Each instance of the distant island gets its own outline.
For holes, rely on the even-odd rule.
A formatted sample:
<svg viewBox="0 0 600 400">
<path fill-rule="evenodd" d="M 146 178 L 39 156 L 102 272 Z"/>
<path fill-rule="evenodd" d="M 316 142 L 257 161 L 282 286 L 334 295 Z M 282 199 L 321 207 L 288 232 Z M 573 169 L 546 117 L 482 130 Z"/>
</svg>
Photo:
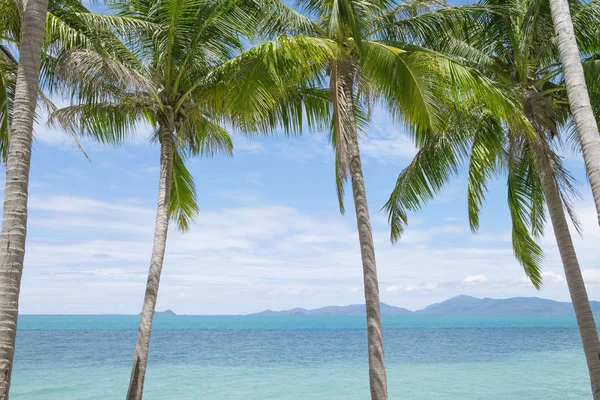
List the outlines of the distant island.
<svg viewBox="0 0 600 400">
<path fill-rule="evenodd" d="M 317 309 L 310 310 L 302 308 L 298 308 L 282 311 L 276 311 L 268 310 L 251 315 L 279 316 L 286 315 L 329 316 L 360 316 L 365 315 L 365 304 L 355 304 L 357 305 L 339 306 L 329 306 Z M 382 315 L 400 316 L 413 314 L 414 313 L 410 310 L 381 303 L 380 306 Z"/>
<path fill-rule="evenodd" d="M 160 315 L 173 316 L 177 315 L 175 312 L 169 309 L 166 310 L 161 312 L 162 311 L 155 311 L 154 315 Z M 141 315 L 141 313 L 137 314 L 140 315 Z"/>
<path fill-rule="evenodd" d="M 439 303 L 433 304 L 421 310 L 414 311 L 381 303 L 381 316 L 514 316 L 566 316 L 574 314 L 572 304 L 568 302 L 562 302 L 534 297 L 519 297 L 504 299 L 480 298 L 465 295 L 461 295 Z M 249 315 L 272 316 L 365 316 L 365 304 L 357 304 L 345 306 L 331 306 L 315 309 L 294 308 L 290 310 L 276 311 L 268 310 Z M 593 313 L 600 313 L 600 301 L 590 301 Z"/>
</svg>

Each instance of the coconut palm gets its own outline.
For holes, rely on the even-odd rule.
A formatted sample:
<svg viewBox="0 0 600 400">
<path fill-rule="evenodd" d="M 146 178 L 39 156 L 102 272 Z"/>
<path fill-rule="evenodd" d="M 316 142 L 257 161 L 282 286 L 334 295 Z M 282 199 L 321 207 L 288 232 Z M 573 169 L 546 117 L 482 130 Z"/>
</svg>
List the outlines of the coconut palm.
<svg viewBox="0 0 600 400">
<path fill-rule="evenodd" d="M 489 60 L 478 67 L 506 87 L 519 105 L 512 118 L 500 119 L 490 117 L 489 110 L 481 102 L 463 100 L 459 108 L 465 108 L 461 118 L 448 116 L 446 133 L 430 139 L 422 148 L 408 168 L 402 172 L 386 206 L 392 227 L 392 241 L 399 237 L 406 223 L 406 210 L 418 210 L 424 202 L 432 198 L 458 170 L 460 165 L 468 160 L 468 204 L 470 227 L 475 232 L 479 226 L 478 214 L 486 193 L 486 182 L 494 176 L 505 174 L 507 178 L 508 202 L 512 224 L 512 242 L 515 255 L 536 288 L 542 284 L 540 268 L 543 253 L 535 240 L 543 234 L 545 222 L 544 204 L 547 204 L 581 335 L 595 400 L 600 394 L 600 342 L 571 237 L 565 212 L 569 213 L 577 228 L 577 221 L 570 205 L 570 196 L 573 192 L 570 175 L 563 167 L 555 150 L 558 134 L 569 126 L 571 117 L 564 79 L 557 49 L 554 43 L 546 39 L 554 33 L 549 6 L 540 0 L 493 0 L 485 4 L 507 4 L 515 11 L 510 16 L 494 15 L 477 23 L 461 24 L 462 31 L 455 38 L 473 49 L 478 49 Z M 598 3 L 581 2 L 572 6 L 579 21 L 588 23 L 582 16 L 598 12 Z M 592 43 L 594 38 L 585 38 L 586 28 L 580 25 L 581 39 Z M 467 110 L 471 110 L 472 118 L 466 118 Z"/>
<path fill-rule="evenodd" d="M 95 24 L 90 12 L 77 0 L 62 0 L 38 1 L 0 0 L 0 160 L 7 165 L 7 171 L 2 235 L 0 240 L 4 245 L 0 254 L 0 302 L 1 306 L 0 323 L 1 328 L 0 373 L 2 377 L 0 384 L 0 399 L 8 399 L 14 353 L 20 284 L 24 258 L 27 215 L 28 181 L 34 121 L 37 103 L 41 102 L 49 112 L 56 108 L 42 90 L 52 91 L 61 79 L 56 74 L 55 65 L 61 55 L 73 48 L 93 48 L 99 51 L 108 46 L 115 52 L 123 51 L 118 39 L 106 26 Z M 14 52 L 19 52 L 18 63 Z"/>
<path fill-rule="evenodd" d="M 63 87 L 72 91 L 74 105 L 56 111 L 50 116 L 54 122 L 102 142 L 120 144 L 138 128 L 152 130 L 151 138 L 160 146 L 158 201 L 153 246 L 127 399 L 142 399 L 152 325 L 167 240 L 169 220 L 174 220 L 181 229 L 186 230 L 197 211 L 194 181 L 185 164 L 189 157 L 219 153 L 232 154 L 232 144 L 227 128 L 268 132 L 279 126 L 287 132 L 300 132 L 305 120 L 309 126 L 327 120 L 328 102 L 321 90 L 305 86 L 306 81 L 314 82 L 315 70 L 321 70 L 324 59 L 334 56 L 335 48 L 322 39 L 283 38 L 244 51 L 241 35 L 250 33 L 261 10 L 256 5 L 235 0 L 203 1 L 136 0 L 113 2 L 114 15 L 94 16 L 95 22 L 112 28 L 127 45 L 127 50 L 118 54 L 83 49 L 72 51 L 57 62 L 57 71 L 64 78 Z"/>
<path fill-rule="evenodd" d="M 477 18 L 482 11 L 478 6 L 448 7 L 442 2 L 421 0 L 408 2 L 361 0 L 297 0 L 293 10 L 275 2 L 272 8 L 273 18 L 267 18 L 263 28 L 267 35 L 292 34 L 326 39 L 335 43 L 339 50 L 337 58 L 331 59 L 322 73 L 328 81 L 332 105 L 331 141 L 335 151 L 336 182 L 340 211 L 344 212 L 343 198 L 345 182 L 350 179 L 355 209 L 362 260 L 368 334 L 368 349 L 371 398 L 380 400 L 388 397 L 381 323 L 378 280 L 373 239 L 359 147 L 359 133 L 368 128 L 369 109 L 374 103 L 382 104 L 399 120 L 406 124 L 417 137 L 435 129 L 440 122 L 440 105 L 452 95 L 469 90 L 497 105 L 505 104 L 506 99 L 498 99 L 495 92 L 486 81 L 461 64 L 457 52 L 447 55 L 426 48 L 428 36 L 434 35 L 438 27 L 446 24 L 448 14 L 460 18 Z"/>
<path fill-rule="evenodd" d="M 73 48 L 91 48 L 99 51 L 108 48 L 115 52 L 119 47 L 120 40 L 105 26 L 96 24 L 92 13 L 78 0 L 49 0 L 46 17 L 44 37 L 40 71 L 40 79 L 37 95 L 37 101 L 48 113 L 57 108 L 46 94 L 54 94 L 60 80 L 56 73 L 56 61 L 66 52 Z M 0 10 L 2 17 L 0 21 L 0 161 L 6 163 L 8 147 L 8 133 L 11 120 L 13 105 L 18 63 L 18 53 L 21 39 L 23 8 L 25 3 L 17 0 L 0 0 Z M 79 144 L 76 136 L 72 135 L 73 139 Z"/>
<path fill-rule="evenodd" d="M 33 124 L 36 105 L 37 93 L 47 6 L 47 0 L 29 0 L 23 10 L 23 23 L 21 35 L 21 53 L 16 71 L 16 81 L 14 85 L 14 98 L 11 111 L 5 94 L 1 100 L 3 119 L 7 122 L 2 122 L 3 130 L 6 130 L 10 114 L 10 146 L 8 150 L 2 229 L 0 237 L 0 294 L 0 370 L 0 399 L 8 399 L 13 362 L 20 287 L 23 265 L 27 227 L 27 211 L 28 187 Z M 6 87 L 6 79 L 3 74 L 2 83 Z M 6 94 L 6 89 L 0 88 Z"/>
<path fill-rule="evenodd" d="M 550 8 L 552 13 L 557 41 L 563 68 L 566 87 L 574 121 L 577 128 L 578 137 L 596 207 L 599 225 L 600 223 L 600 135 L 587 88 L 584 70 L 582 66 L 580 54 L 568 0 L 549 0 Z M 598 36 L 597 25 L 597 14 L 595 19 L 591 19 L 582 23 L 587 23 L 589 29 L 595 30 Z M 573 11 L 578 14 L 576 6 Z"/>
</svg>

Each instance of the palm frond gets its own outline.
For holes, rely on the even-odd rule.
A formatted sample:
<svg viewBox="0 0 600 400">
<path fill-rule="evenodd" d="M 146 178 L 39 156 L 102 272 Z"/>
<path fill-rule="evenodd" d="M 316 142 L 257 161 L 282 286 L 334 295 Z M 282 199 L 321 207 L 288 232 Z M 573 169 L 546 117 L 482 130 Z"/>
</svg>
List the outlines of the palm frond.
<svg viewBox="0 0 600 400">
<path fill-rule="evenodd" d="M 349 157 L 348 150 L 349 143 L 357 141 L 357 133 L 354 111 L 354 96 L 353 92 L 354 82 L 355 66 L 348 62 L 337 62 L 332 64 L 330 74 L 330 90 L 332 101 L 332 109 L 331 142 L 334 147 L 335 155 L 336 183 L 340 212 L 344 213 L 343 198 L 344 191 L 343 186 L 348 178 Z"/>
<path fill-rule="evenodd" d="M 531 182 L 538 182 L 539 178 L 532 167 L 530 157 L 522 157 L 517 137 L 512 139 L 510 145 L 508 159 L 507 199 L 512 225 L 512 244 L 515 257 L 523 267 L 526 275 L 538 290 L 542 285 L 541 264 L 543 257 L 542 249 L 530 233 L 532 226 L 532 214 L 535 207 L 534 198 L 540 199 L 534 193 L 539 191 L 538 185 L 533 186 Z M 535 178 L 529 178 L 530 174 L 534 174 Z"/>
<path fill-rule="evenodd" d="M 7 161 L 9 142 L 9 128 L 11 124 L 12 116 L 12 104 L 14 97 L 14 81 L 6 79 L 5 75 L 1 73 L 0 78 L 0 160 L 3 164 Z"/>
<path fill-rule="evenodd" d="M 233 149 L 233 144 L 230 136 L 227 131 L 198 110 L 191 110 L 187 115 L 181 126 L 177 131 L 176 140 L 180 149 L 184 149 L 191 155 L 196 155 L 213 156 L 214 154 L 221 153 L 228 155 L 232 155 Z"/>
<path fill-rule="evenodd" d="M 269 0 L 263 2 L 263 6 L 262 21 L 260 26 L 260 30 L 265 38 L 274 38 L 280 35 L 289 35 L 326 36 L 324 32 L 308 17 L 294 9 L 284 4 L 278 0 Z"/>
<path fill-rule="evenodd" d="M 393 243 L 400 239 L 408 222 L 408 211 L 418 211 L 429 201 L 433 199 L 445 186 L 452 176 L 458 175 L 461 165 L 467 155 L 470 142 L 468 136 L 451 132 L 447 134 L 439 134 L 430 141 L 423 144 L 409 165 L 398 176 L 395 187 L 384 207 L 388 215 L 388 219 L 391 229 L 391 239 Z"/>
<path fill-rule="evenodd" d="M 469 158 L 467 198 L 468 206 L 468 214 L 471 231 L 476 232 L 479 228 L 479 214 L 487 192 L 487 182 L 502 171 L 502 161 L 504 158 L 504 134 L 503 127 L 494 119 L 482 114 L 482 118 L 475 134 Z"/>
<path fill-rule="evenodd" d="M 55 125 L 64 127 L 81 135 L 90 137 L 101 143 L 112 144 L 120 144 L 133 135 L 136 129 L 147 116 L 151 112 L 147 103 L 141 102 L 132 97 L 127 101 L 98 103 L 92 104 L 83 104 L 65 107 L 54 111 L 49 117 L 49 122 Z"/>
<path fill-rule="evenodd" d="M 89 50 L 76 50 L 70 52 L 60 59 L 57 65 L 57 72 L 61 77 L 61 86 L 71 91 L 73 99 L 79 102 L 98 102 L 111 101 L 117 98 L 123 93 L 127 95 L 134 93 L 156 93 L 158 89 L 154 83 L 144 72 L 133 69 L 115 59 L 110 58 Z"/>
<path fill-rule="evenodd" d="M 408 52 L 392 46 L 376 42 L 364 41 L 362 49 L 364 53 L 360 60 L 360 66 L 365 73 L 377 94 L 384 100 L 390 112 L 409 126 L 411 131 L 417 133 L 429 132 L 434 126 L 438 124 L 441 111 L 439 100 L 433 95 L 442 92 L 435 86 L 439 83 L 430 78 L 434 62 L 427 54 Z"/>
<path fill-rule="evenodd" d="M 184 157 L 176 150 L 174 150 L 173 159 L 173 168 L 171 184 L 170 201 L 170 217 L 172 221 L 176 223 L 179 229 L 184 232 L 189 230 L 191 224 L 194 220 L 198 213 L 199 209 L 197 202 L 197 196 L 193 177 L 186 167 Z"/>
<path fill-rule="evenodd" d="M 239 56 L 215 68 L 208 77 L 197 85 L 197 95 L 201 98 L 217 113 L 230 116 L 242 128 L 247 130 L 269 132 L 276 127 L 283 126 L 287 132 L 298 132 L 302 130 L 302 121 L 299 117 L 302 107 L 306 112 L 308 121 L 321 126 L 320 120 L 324 117 L 322 97 L 319 93 L 324 71 L 332 57 L 338 57 L 339 50 L 335 43 L 327 39 L 304 37 L 281 37 L 272 42 L 267 42 L 250 49 Z M 278 122 L 273 116 L 282 117 Z"/>
</svg>

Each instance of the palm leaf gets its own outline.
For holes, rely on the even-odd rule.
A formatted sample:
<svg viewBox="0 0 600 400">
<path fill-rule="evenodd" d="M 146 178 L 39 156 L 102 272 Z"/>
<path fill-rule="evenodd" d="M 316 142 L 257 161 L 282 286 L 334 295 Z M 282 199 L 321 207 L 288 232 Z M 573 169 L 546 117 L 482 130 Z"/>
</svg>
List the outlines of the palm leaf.
<svg viewBox="0 0 600 400">
<path fill-rule="evenodd" d="M 185 231 L 189 230 L 191 224 L 198 213 L 199 209 L 197 202 L 197 197 L 194 180 L 191 174 L 185 164 L 185 160 L 178 151 L 175 150 L 173 156 L 173 168 L 171 184 L 170 201 L 170 217 L 172 221 L 176 223 L 178 227 L 181 231 Z"/>
</svg>

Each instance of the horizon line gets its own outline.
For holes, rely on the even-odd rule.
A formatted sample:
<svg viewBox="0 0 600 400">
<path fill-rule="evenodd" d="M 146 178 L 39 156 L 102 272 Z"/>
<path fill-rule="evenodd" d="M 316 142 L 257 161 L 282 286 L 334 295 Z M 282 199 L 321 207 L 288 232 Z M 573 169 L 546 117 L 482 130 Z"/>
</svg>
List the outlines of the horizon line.
<svg viewBox="0 0 600 400">
<path fill-rule="evenodd" d="M 156 311 L 155 314 L 161 314 L 167 311 L 172 311 L 175 315 L 168 315 L 171 316 L 250 316 L 268 311 L 279 312 L 288 311 L 296 309 L 303 309 L 307 311 L 330 307 L 345 307 L 366 305 L 363 303 L 352 303 L 354 304 L 338 305 L 327 305 L 314 308 L 295 307 L 288 309 L 275 310 L 273 309 L 265 309 L 256 312 L 223 314 L 179 314 L 171 309 L 167 309 L 162 311 Z M 379 302 L 381 304 L 397 308 L 402 308 L 411 312 L 415 312 L 423 310 L 430 306 L 441 303 L 460 297 L 468 297 L 481 300 L 486 299 L 497 300 L 520 299 L 538 299 L 551 301 L 559 303 L 571 303 L 573 302 L 557 300 L 535 296 L 519 296 L 502 298 L 480 297 L 460 294 L 439 302 L 433 303 L 423 308 L 414 310 L 399 306 L 392 305 L 384 302 Z M 57 316 L 61 315 L 70 316 L 140 316 L 139 313 L 129 314 L 131 313 L 113 313 L 109 312 L 107 313 L 19 313 L 18 316 Z M 597 302 L 598 300 L 589 299 L 590 302 Z M 364 316 L 356 316 L 360 317 Z"/>
</svg>

